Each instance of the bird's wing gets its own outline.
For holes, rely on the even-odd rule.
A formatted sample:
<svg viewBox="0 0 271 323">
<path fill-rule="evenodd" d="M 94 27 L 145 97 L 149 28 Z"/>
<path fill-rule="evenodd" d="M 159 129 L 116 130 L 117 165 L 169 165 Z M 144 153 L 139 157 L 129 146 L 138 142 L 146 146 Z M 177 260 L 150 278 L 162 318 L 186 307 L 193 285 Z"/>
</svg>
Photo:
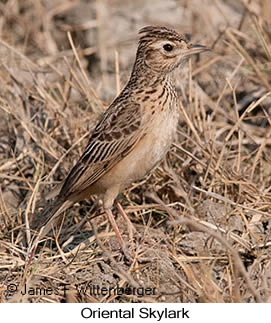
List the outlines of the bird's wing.
<svg viewBox="0 0 271 323">
<path fill-rule="evenodd" d="M 74 193 L 84 190 L 95 182 L 129 153 L 144 135 L 144 126 L 142 126 L 142 118 L 141 107 L 138 103 L 132 102 L 127 103 L 119 102 L 117 98 L 107 110 L 91 135 L 89 142 L 84 152 L 77 163 L 72 169 L 66 179 L 58 197 L 67 197 Z"/>
</svg>

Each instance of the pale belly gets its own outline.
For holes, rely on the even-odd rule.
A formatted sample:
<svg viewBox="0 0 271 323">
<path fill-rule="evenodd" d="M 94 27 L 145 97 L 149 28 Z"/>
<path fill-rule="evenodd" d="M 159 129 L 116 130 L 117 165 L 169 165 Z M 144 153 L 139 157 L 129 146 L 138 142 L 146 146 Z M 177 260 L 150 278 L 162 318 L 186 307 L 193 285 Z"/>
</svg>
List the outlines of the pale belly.
<svg viewBox="0 0 271 323">
<path fill-rule="evenodd" d="M 143 138 L 125 158 L 121 161 L 99 180 L 100 188 L 102 186 L 105 190 L 112 186 L 118 186 L 121 191 L 133 182 L 143 178 L 147 174 L 163 160 L 171 145 L 175 137 L 178 120 L 178 116 L 177 112 L 169 115 L 165 114 L 159 120 L 155 121 L 154 126 L 150 132 L 146 134 Z"/>
</svg>

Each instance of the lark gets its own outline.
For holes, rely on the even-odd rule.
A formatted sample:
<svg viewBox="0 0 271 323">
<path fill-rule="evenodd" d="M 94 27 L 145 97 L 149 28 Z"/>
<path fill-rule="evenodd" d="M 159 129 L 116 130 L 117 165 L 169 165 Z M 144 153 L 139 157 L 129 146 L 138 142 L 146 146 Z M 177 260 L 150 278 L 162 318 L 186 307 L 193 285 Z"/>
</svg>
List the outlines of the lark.
<svg viewBox="0 0 271 323">
<path fill-rule="evenodd" d="M 112 213 L 113 204 L 119 193 L 128 187 L 131 183 L 141 179 L 158 165 L 166 155 L 175 137 L 179 116 L 179 108 L 175 80 L 172 72 L 183 64 L 191 55 L 200 53 L 209 49 L 201 45 L 193 45 L 181 34 L 166 27 L 148 26 L 139 31 L 140 37 L 135 60 L 130 78 L 127 84 L 110 105 L 96 126 L 82 155 L 62 183 L 58 194 L 53 203 L 44 210 L 41 216 L 49 217 L 50 219 L 42 228 L 43 235 L 49 231 L 52 220 L 57 218 L 62 212 L 78 201 L 88 198 L 93 194 L 102 196 L 104 210 L 119 240 L 124 243 Z"/>
</svg>

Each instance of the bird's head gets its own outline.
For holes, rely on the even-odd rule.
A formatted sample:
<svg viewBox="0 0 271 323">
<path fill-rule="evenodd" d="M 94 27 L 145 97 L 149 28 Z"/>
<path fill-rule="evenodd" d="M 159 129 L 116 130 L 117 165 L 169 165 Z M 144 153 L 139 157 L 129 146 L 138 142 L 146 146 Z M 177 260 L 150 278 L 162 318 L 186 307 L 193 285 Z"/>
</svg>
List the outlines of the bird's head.
<svg viewBox="0 0 271 323">
<path fill-rule="evenodd" d="M 200 53 L 209 50 L 207 47 L 200 45 L 193 45 L 186 39 L 184 35 L 180 34 L 175 31 L 165 27 L 151 26 L 143 27 L 139 32 L 140 36 L 137 59 L 144 60 L 145 65 L 152 70 L 158 73 L 170 73 L 191 55 Z"/>
</svg>

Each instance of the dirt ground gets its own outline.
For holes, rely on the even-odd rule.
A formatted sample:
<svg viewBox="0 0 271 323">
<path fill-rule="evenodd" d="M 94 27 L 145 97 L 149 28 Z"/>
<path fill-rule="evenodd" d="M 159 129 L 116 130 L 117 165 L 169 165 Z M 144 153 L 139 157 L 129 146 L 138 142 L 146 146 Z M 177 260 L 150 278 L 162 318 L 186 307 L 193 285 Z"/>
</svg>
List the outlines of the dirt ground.
<svg viewBox="0 0 271 323">
<path fill-rule="evenodd" d="M 84 0 L 0 0 L 0 282 L 0 302 L 271 302 L 271 10 L 271 0 Z M 44 197 L 67 173 L 84 149 L 90 133 L 101 114 L 127 81 L 132 67 L 137 44 L 138 30 L 147 25 L 167 26 L 188 35 L 192 42 L 209 46 L 213 51 L 192 58 L 187 67 L 176 72 L 180 103 L 180 116 L 177 140 L 171 149 L 165 162 L 143 180 L 134 184 L 119 196 L 119 200 L 138 232 L 131 231 L 115 208 L 113 211 L 132 259 L 123 254 L 99 203 L 93 199 L 76 204 L 66 212 L 59 227 L 41 242 L 35 254 L 30 254 L 29 249 L 36 233 L 29 228 L 31 220 L 46 204 Z"/>
</svg>

